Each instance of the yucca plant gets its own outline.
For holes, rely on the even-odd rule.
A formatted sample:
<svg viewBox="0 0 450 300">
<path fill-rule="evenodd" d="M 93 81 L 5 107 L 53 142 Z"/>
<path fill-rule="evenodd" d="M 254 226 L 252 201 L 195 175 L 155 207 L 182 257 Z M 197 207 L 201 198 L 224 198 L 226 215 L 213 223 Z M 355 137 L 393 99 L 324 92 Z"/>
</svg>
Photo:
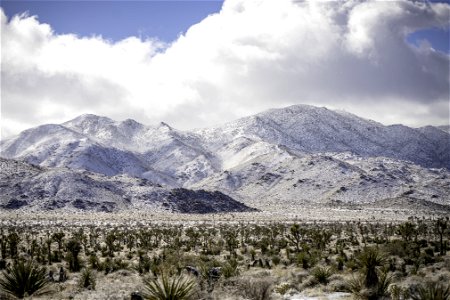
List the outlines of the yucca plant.
<svg viewBox="0 0 450 300">
<path fill-rule="evenodd" d="M 319 267 L 321 266 L 314 268 L 311 274 L 319 283 L 324 284 L 328 284 L 330 276 L 333 275 L 333 272 L 331 268 L 327 267 Z"/>
<path fill-rule="evenodd" d="M 411 298 L 414 300 L 449 300 L 450 298 L 450 286 L 441 283 L 433 282 L 429 282 L 424 285 L 420 286 L 419 286 L 416 292 L 411 294 Z"/>
<path fill-rule="evenodd" d="M 156 278 L 144 278 L 144 286 L 145 290 L 143 294 L 144 298 L 150 300 L 185 300 L 192 299 L 193 295 L 195 291 L 195 281 L 191 279 L 185 278 L 181 276 L 171 278 L 164 274 L 158 279 Z"/>
<path fill-rule="evenodd" d="M 379 273 L 379 280 L 375 290 L 375 299 L 380 299 L 388 296 L 389 294 L 389 288 L 393 280 L 393 275 L 386 270 L 385 271 Z"/>
<path fill-rule="evenodd" d="M 346 290 L 352 294 L 355 299 L 364 299 L 363 294 L 363 292 L 362 294 L 365 285 L 364 282 L 364 277 L 362 276 L 359 276 L 355 277 L 351 278 L 353 279 L 348 280 L 346 286 Z"/>
<path fill-rule="evenodd" d="M 360 276 L 354 277 L 351 280 L 347 281 L 347 291 L 353 294 L 354 299 L 359 299 L 370 300 L 385 299 L 389 294 L 389 288 L 392 282 L 392 276 L 387 272 L 380 272 L 378 281 L 376 285 L 371 287 L 366 287 L 366 277 L 363 273 Z"/>
<path fill-rule="evenodd" d="M 19 298 L 23 298 L 26 295 L 30 296 L 34 294 L 42 293 L 44 288 L 48 285 L 45 268 L 38 267 L 33 261 L 28 261 L 18 260 L 11 266 L 6 268 L 1 278 L 0 276 L 0 288 L 5 292 Z"/>
<path fill-rule="evenodd" d="M 95 274 L 90 268 L 86 268 L 82 270 L 80 278 L 78 283 L 81 288 L 94 289 L 96 284 Z"/>
<path fill-rule="evenodd" d="M 226 263 L 222 265 L 221 271 L 222 273 L 225 278 L 229 278 L 231 277 L 238 276 L 240 272 L 239 273 L 238 262 L 235 260 L 229 260 L 231 261 Z"/>
<path fill-rule="evenodd" d="M 368 288 L 373 287 L 378 285 L 379 279 L 377 271 L 377 267 L 382 266 L 386 261 L 385 256 L 376 248 L 364 248 L 358 259 L 365 277 L 365 286 Z"/>
</svg>

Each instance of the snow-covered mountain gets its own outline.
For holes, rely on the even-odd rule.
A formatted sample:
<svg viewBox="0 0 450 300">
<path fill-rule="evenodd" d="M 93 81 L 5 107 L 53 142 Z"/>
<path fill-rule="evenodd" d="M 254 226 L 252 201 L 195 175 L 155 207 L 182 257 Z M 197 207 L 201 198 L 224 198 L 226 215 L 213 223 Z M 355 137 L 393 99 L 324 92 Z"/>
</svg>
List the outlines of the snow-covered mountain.
<svg viewBox="0 0 450 300">
<path fill-rule="evenodd" d="M 297 105 L 281 109 L 274 109 L 249 117 L 244 118 L 215 128 L 199 130 L 197 132 L 216 149 L 220 149 L 221 145 L 231 143 L 237 138 L 248 138 L 255 141 L 262 141 L 272 144 L 285 146 L 293 150 L 309 153 L 340 152 L 348 152 L 365 157 L 386 157 L 410 161 L 425 167 L 446 168 L 450 169 L 450 135 L 432 126 L 416 129 L 400 125 L 385 126 L 379 123 L 361 118 L 343 111 L 333 111 L 328 109 L 305 105 Z"/>
<path fill-rule="evenodd" d="M 0 158 L 0 209 L 23 209 L 35 211 L 48 210 L 62 210 L 69 211 L 84 210 L 109 212 L 113 211 L 134 210 L 145 210 L 154 212 L 169 211 L 188 213 L 237 212 L 255 211 L 254 210 L 218 191 L 191 190 L 178 188 L 174 189 L 155 184 L 145 179 L 135 178 L 124 175 L 106 176 L 85 171 L 76 171 L 64 168 L 49 168 L 34 166 L 25 162 Z"/>
<path fill-rule="evenodd" d="M 258 209 L 278 210 L 306 203 L 365 203 L 401 197 L 411 199 L 420 199 L 450 206 L 450 133 L 442 128 L 430 126 L 419 128 L 412 128 L 401 125 L 386 126 L 345 112 L 305 105 L 297 105 L 281 109 L 274 109 L 212 128 L 183 131 L 175 129 L 164 123 L 153 126 L 144 125 L 129 119 L 121 122 L 93 115 L 83 115 L 65 123 L 44 125 L 24 131 L 17 136 L 0 142 L 0 156 L 9 159 L 20 160 L 41 167 L 77 174 L 81 171 L 89 171 L 103 178 L 113 178 L 120 177 L 144 179 L 165 189 L 184 188 L 218 190 Z M 44 184 L 37 181 L 34 185 Z"/>
<path fill-rule="evenodd" d="M 16 137 L 1 142 L 1 156 L 7 158 L 22 159 L 30 163 L 47 167 L 66 167 L 79 170 L 86 170 L 110 176 L 121 174 L 145 178 L 157 183 L 173 186 L 180 186 L 191 181 L 196 181 L 214 173 L 215 169 L 213 156 L 203 149 L 195 136 L 177 131 L 163 123 L 156 127 L 146 126 L 132 120 L 126 120 L 122 122 L 117 122 L 105 117 L 101 117 L 93 115 L 83 115 L 75 119 L 60 125 L 44 125 L 24 131 Z"/>
</svg>

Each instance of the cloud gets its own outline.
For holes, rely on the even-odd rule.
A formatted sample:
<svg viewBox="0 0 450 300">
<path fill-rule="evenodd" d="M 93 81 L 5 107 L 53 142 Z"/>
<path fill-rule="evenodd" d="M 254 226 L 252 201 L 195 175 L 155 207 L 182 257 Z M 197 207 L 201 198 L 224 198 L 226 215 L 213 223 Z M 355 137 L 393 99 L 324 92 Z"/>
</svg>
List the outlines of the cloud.
<svg viewBox="0 0 450 300">
<path fill-rule="evenodd" d="M 345 110 L 386 123 L 403 123 L 413 126 L 448 123 L 449 85 L 449 55 L 436 51 L 426 41 L 417 47 L 408 44 L 405 37 L 412 32 L 431 27 L 449 28 L 450 8 L 449 4 L 405 1 L 361 1 L 333 2 L 270 0 L 225 0 L 221 12 L 209 16 L 191 28 L 170 45 L 155 40 L 132 37 L 116 42 L 107 41 L 99 37 L 81 37 L 55 34 L 49 25 L 40 23 L 36 17 L 21 15 L 8 20 L 1 11 L 2 33 L 2 136 L 15 133 L 27 127 L 49 122 L 61 122 L 84 112 L 90 112 L 118 119 L 132 118 L 149 123 L 163 120 L 180 129 L 213 125 L 270 108 L 302 103 L 321 105 Z"/>
</svg>

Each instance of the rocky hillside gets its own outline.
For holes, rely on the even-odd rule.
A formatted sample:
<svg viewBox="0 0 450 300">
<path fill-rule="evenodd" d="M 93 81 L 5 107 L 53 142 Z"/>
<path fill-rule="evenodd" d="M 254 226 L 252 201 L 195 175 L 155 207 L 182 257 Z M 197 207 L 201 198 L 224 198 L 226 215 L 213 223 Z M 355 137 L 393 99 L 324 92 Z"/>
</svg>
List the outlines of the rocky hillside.
<svg viewBox="0 0 450 300">
<path fill-rule="evenodd" d="M 191 197 L 197 198 L 207 211 L 215 211 L 210 199 L 232 203 L 228 196 L 262 210 L 292 209 L 295 205 L 344 203 L 365 204 L 387 199 L 407 198 L 428 201 L 441 205 L 450 205 L 450 172 L 450 133 L 443 127 L 412 128 L 401 125 L 386 126 L 345 112 L 304 105 L 297 106 L 271 110 L 216 127 L 189 131 L 180 131 L 164 123 L 149 127 L 129 119 L 121 122 L 93 115 L 83 115 L 65 123 L 44 125 L 24 131 L 17 136 L 0 142 L 0 156 L 33 164 L 37 175 L 25 174 L 20 180 L 30 186 L 30 193 L 22 196 L 20 183 L 16 190 L 9 189 L 15 200 L 10 203 L 2 198 L 4 207 L 19 207 L 25 199 L 52 199 L 56 204 L 46 204 L 41 200 L 35 205 L 48 209 L 58 207 L 60 199 L 95 199 L 116 204 L 75 203 L 75 206 L 108 210 L 136 207 L 147 202 L 150 193 L 157 204 L 166 203 L 165 208 L 181 211 L 190 211 L 185 207 Z M 179 202 L 170 204 L 173 194 L 166 191 L 181 191 Z M 51 197 L 40 191 L 45 186 L 59 186 L 58 192 L 47 190 Z M 191 194 L 191 189 L 204 191 Z M 196 204 L 197 210 L 203 210 Z"/>
<path fill-rule="evenodd" d="M 184 189 L 174 189 L 150 182 L 146 179 L 134 178 L 123 175 L 119 175 L 110 177 L 85 171 L 76 171 L 65 168 L 50 168 L 35 166 L 20 161 L 5 159 L 0 159 L 0 208 L 5 209 L 18 209 L 35 211 L 52 210 L 74 211 L 79 210 L 102 211 L 107 212 L 124 210 L 171 211 L 175 212 L 194 213 L 237 212 L 254 210 L 217 191 L 196 191 Z"/>
</svg>

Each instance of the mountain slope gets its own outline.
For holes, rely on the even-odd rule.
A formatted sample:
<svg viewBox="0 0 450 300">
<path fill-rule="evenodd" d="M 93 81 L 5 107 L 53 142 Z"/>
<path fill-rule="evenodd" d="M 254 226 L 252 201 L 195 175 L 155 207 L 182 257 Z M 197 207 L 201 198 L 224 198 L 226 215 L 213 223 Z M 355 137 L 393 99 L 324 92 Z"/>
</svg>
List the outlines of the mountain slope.
<svg viewBox="0 0 450 300">
<path fill-rule="evenodd" d="M 345 112 L 305 105 L 298 105 L 285 108 L 270 110 L 253 116 L 240 119 L 215 128 L 198 130 L 196 131 L 208 144 L 211 149 L 217 151 L 225 144 L 231 143 L 237 138 L 247 138 L 257 141 L 283 145 L 289 148 L 308 153 L 341 152 L 349 152 L 366 157 L 387 157 L 410 161 L 426 167 L 446 168 L 450 169 L 450 135 L 440 130 L 432 128 L 413 129 L 402 125 L 385 126 L 379 123 L 361 118 Z"/>
<path fill-rule="evenodd" d="M 18 209 L 35 211 L 46 210 L 62 210 L 67 211 L 86 210 L 101 211 L 146 210 L 155 212 L 170 210 L 175 212 L 196 213 L 254 211 L 252 209 L 226 195 L 217 191 L 208 192 L 203 190 L 171 189 L 151 182 L 145 179 L 132 178 L 127 176 L 113 176 L 109 177 L 84 171 L 83 172 L 70 170 L 66 168 L 45 168 L 31 165 L 24 162 L 0 158 L 0 209 Z"/>
<path fill-rule="evenodd" d="M 214 173 L 216 168 L 213 156 L 201 147 L 201 143 L 197 142 L 197 137 L 179 132 L 165 124 L 155 127 L 145 126 L 132 120 L 126 120 L 122 122 L 116 122 L 108 118 L 91 115 L 84 115 L 60 125 L 44 125 L 25 131 L 18 136 L 0 143 L 2 157 L 16 159 L 21 159 L 34 164 L 49 167 L 65 167 L 81 170 L 86 170 L 109 176 L 121 174 L 150 179 L 155 182 L 172 186 L 181 186 L 187 183 L 197 181 Z"/>
<path fill-rule="evenodd" d="M 65 123 L 44 125 L 27 130 L 15 137 L 0 142 L 0 157 L 19 160 L 44 168 L 47 175 L 66 184 L 66 190 L 80 197 L 112 198 L 116 208 L 131 207 L 119 197 L 130 194 L 137 199 L 133 186 L 144 180 L 166 191 L 176 188 L 219 191 L 254 207 L 267 210 L 291 209 L 297 205 L 312 204 L 355 203 L 366 204 L 388 199 L 412 199 L 449 206 L 450 134 L 440 128 L 429 126 L 415 129 L 401 125 L 388 126 L 344 112 L 304 105 L 271 110 L 212 128 L 194 130 L 189 132 L 177 130 L 164 123 L 149 127 L 129 119 L 121 122 L 93 115 L 83 115 Z M 180 193 L 185 201 L 195 194 L 209 210 L 215 210 L 205 193 L 192 194 L 187 191 Z M 47 177 L 34 176 L 34 182 L 22 177 L 23 182 L 37 188 L 48 184 Z M 108 178 L 122 187 L 121 177 L 126 178 L 127 187 L 113 193 Z M 76 187 L 83 170 L 91 172 L 85 183 L 71 191 L 70 184 Z M 81 194 L 82 189 L 93 191 L 91 196 Z M 217 201 L 227 201 L 227 197 L 215 195 Z M 63 194 L 64 188 L 60 195 L 73 199 L 69 194 Z M 32 197 L 40 199 L 38 194 L 32 193 Z M 183 210 L 182 206 L 175 205 L 176 209 Z"/>
<path fill-rule="evenodd" d="M 191 186 L 196 189 L 200 187 L 212 190 L 219 190 L 251 206 L 260 209 L 279 211 L 289 211 L 303 205 L 328 205 L 337 203 L 346 204 L 366 204 L 390 198 L 412 197 L 418 200 L 424 200 L 443 205 L 450 205 L 450 201 L 448 197 L 450 190 L 450 173 L 444 169 L 427 169 L 410 163 L 384 158 L 364 158 L 346 153 L 334 155 L 306 154 L 299 155 L 280 147 L 274 151 L 261 156 L 205 179 Z"/>
</svg>

